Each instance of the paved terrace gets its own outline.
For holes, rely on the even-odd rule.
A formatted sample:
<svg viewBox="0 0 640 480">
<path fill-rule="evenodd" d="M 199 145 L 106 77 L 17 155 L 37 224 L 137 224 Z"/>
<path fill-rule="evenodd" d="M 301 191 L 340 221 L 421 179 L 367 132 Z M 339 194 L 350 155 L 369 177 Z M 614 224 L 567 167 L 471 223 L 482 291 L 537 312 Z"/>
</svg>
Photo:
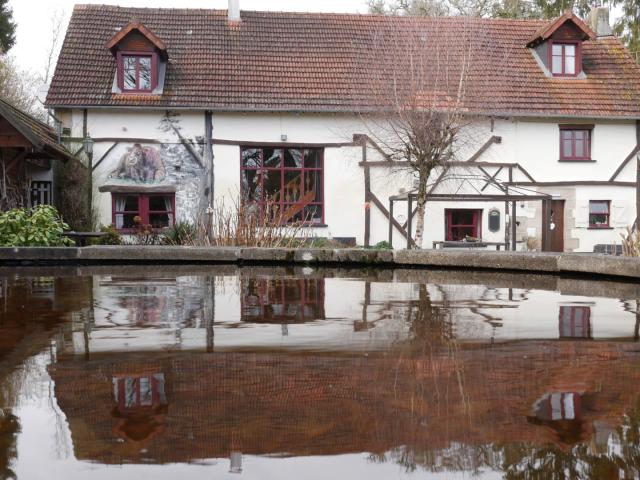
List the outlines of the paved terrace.
<svg viewBox="0 0 640 480">
<path fill-rule="evenodd" d="M 399 268 L 432 268 L 477 269 L 556 274 L 578 274 L 593 277 L 619 277 L 640 279 L 640 258 L 619 257 L 595 254 L 468 251 L 414 250 L 321 249 L 237 248 L 180 247 L 160 246 L 92 246 L 80 248 L 50 247 L 32 247 L 0 248 L 0 266 L 19 265 L 117 265 L 140 264 L 226 264 L 249 265 L 272 264 L 293 264 L 323 266 L 367 266 Z"/>
</svg>

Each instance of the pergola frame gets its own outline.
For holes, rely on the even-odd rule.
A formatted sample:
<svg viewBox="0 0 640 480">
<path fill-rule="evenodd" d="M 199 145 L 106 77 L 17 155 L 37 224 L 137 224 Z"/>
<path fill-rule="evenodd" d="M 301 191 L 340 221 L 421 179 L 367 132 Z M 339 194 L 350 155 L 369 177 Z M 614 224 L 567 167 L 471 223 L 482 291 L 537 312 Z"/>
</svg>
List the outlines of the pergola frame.
<svg viewBox="0 0 640 480">
<path fill-rule="evenodd" d="M 505 193 L 503 194 L 482 194 L 480 190 L 479 194 L 441 194 L 431 193 L 434 188 L 427 195 L 427 202 L 494 202 L 505 201 L 505 211 L 509 211 L 509 202 L 511 202 L 511 250 L 516 251 L 516 218 L 518 201 L 540 201 L 552 199 L 551 195 L 520 187 L 503 185 L 492 177 L 487 180 Z M 411 249 L 414 243 L 412 236 L 412 221 L 415 213 L 413 209 L 413 202 L 417 200 L 417 193 L 413 191 L 399 194 L 389 197 L 389 245 L 393 247 L 393 221 L 394 203 L 407 201 L 407 249 Z M 476 178 L 487 181 L 485 171 L 485 176 L 477 176 Z"/>
</svg>

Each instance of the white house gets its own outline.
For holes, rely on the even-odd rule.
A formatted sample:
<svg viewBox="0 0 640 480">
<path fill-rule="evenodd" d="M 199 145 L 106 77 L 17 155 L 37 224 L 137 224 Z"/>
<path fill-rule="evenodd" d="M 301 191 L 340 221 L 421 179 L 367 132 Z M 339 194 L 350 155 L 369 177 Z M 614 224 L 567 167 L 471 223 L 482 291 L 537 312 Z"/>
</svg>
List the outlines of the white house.
<svg viewBox="0 0 640 480">
<path fill-rule="evenodd" d="M 473 237 L 486 241 L 546 250 L 593 251 L 595 245 L 620 243 L 620 233 L 635 221 L 636 177 L 640 112 L 640 69 L 608 26 L 608 11 L 597 8 L 588 24 L 568 12 L 554 21 L 450 18 L 394 18 L 371 15 L 282 13 L 239 11 L 233 0 L 228 11 L 185 9 L 148 9 L 76 5 L 46 102 L 71 132 L 70 141 L 80 142 L 89 135 L 95 142 L 92 164 L 99 221 L 126 231 L 134 226 L 135 217 L 160 229 L 179 221 L 193 221 L 208 203 L 212 187 L 216 202 L 241 197 L 258 205 L 276 201 L 288 220 L 307 220 L 314 236 L 353 239 L 359 245 L 371 245 L 392 238 L 394 247 L 407 246 L 407 230 L 416 226 L 408 200 L 415 186 L 413 177 L 399 165 L 391 165 L 365 123 L 377 112 L 369 89 L 378 64 L 370 52 L 391 28 L 417 36 L 427 49 L 440 51 L 444 62 L 473 47 L 479 60 L 469 67 L 464 110 L 473 120 L 473 142 L 460 149 L 459 158 L 431 178 L 423 247 Z M 425 96 L 449 95 L 435 86 Z"/>
</svg>

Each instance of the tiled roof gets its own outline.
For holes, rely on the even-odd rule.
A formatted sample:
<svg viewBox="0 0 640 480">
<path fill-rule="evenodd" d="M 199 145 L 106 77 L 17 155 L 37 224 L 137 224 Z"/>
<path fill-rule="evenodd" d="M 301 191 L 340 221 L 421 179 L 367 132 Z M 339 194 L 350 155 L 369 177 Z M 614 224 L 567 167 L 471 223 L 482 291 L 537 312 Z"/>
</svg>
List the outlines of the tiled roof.
<svg viewBox="0 0 640 480">
<path fill-rule="evenodd" d="M 0 116 L 6 119 L 13 127 L 39 150 L 45 151 L 54 157 L 65 161 L 73 156 L 62 144 L 58 143 L 56 132 L 49 126 L 25 112 L 21 110 L 4 100 L 0 98 Z"/>
<path fill-rule="evenodd" d="M 344 14 L 310 14 L 242 11 L 242 23 L 229 24 L 225 10 L 125 8 L 99 5 L 78 5 L 74 11 L 47 100 L 48 105 L 56 107 L 137 106 L 156 108 L 205 108 L 217 111 L 316 111 L 339 112 L 370 108 L 376 103 L 371 94 L 371 79 L 390 58 L 388 46 L 380 44 L 406 34 L 418 35 L 430 51 L 442 51 L 445 58 L 459 60 L 462 53 L 473 49 L 476 53 L 468 69 L 465 107 L 472 112 L 512 115 L 606 117 L 640 117 L 640 70 L 618 39 L 609 37 L 586 41 L 583 48 L 583 65 L 587 79 L 548 78 L 525 44 L 550 22 L 535 20 L 444 18 L 408 18 Z M 111 93 L 117 63 L 105 45 L 121 29 L 132 22 L 139 22 L 160 38 L 167 47 L 169 62 L 164 90 L 161 96 L 130 96 Z"/>
</svg>

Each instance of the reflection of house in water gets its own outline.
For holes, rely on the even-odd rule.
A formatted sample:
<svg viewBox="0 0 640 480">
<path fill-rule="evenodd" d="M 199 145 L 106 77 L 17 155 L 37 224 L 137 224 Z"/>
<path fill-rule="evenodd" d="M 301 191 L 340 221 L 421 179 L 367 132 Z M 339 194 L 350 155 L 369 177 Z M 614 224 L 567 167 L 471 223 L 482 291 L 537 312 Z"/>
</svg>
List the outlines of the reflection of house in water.
<svg viewBox="0 0 640 480">
<path fill-rule="evenodd" d="M 482 450 L 485 446 L 524 442 L 545 452 L 550 442 L 565 449 L 592 438 L 605 425 L 617 425 L 638 396 L 627 387 L 640 381 L 633 344 L 598 342 L 531 342 L 459 349 L 455 354 L 433 351 L 426 356 L 410 347 L 367 356 L 338 353 L 333 354 L 270 352 L 235 353 L 145 354 L 119 353 L 85 361 L 77 357 L 63 357 L 51 369 L 58 404 L 68 418 L 77 459 L 111 464 L 132 463 L 171 463 L 220 458 L 229 458 L 232 470 L 247 469 L 241 465 L 242 455 L 324 456 L 366 452 L 380 454 L 402 447 L 411 458 L 421 458 L 435 469 L 440 454 L 456 444 Z M 600 443 L 610 437 L 601 434 Z"/>
<path fill-rule="evenodd" d="M 242 283 L 242 321 L 262 323 L 301 323 L 325 318 L 324 307 L 325 296 L 324 287 L 324 279 L 318 278 L 245 278 Z"/>
<path fill-rule="evenodd" d="M 591 306 L 582 304 L 580 305 L 561 305 L 559 312 L 559 332 L 560 338 L 571 338 L 576 339 L 583 338 L 587 339 L 592 337 L 591 322 Z"/>
</svg>

